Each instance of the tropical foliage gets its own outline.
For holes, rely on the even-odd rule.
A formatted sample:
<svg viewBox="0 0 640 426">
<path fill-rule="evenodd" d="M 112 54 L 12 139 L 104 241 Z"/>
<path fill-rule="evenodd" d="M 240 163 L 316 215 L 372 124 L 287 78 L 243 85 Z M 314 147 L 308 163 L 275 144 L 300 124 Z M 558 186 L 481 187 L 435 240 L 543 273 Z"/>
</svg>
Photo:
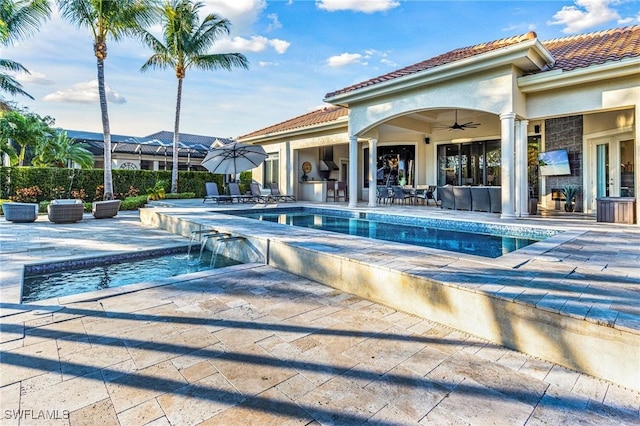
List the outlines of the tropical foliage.
<svg viewBox="0 0 640 426">
<path fill-rule="evenodd" d="M 73 139 L 68 137 L 67 132 L 58 129 L 52 137 L 42 138 L 36 149 L 37 154 L 32 161 L 34 166 L 43 167 L 55 167 L 62 168 L 72 166 L 74 163 L 84 169 L 93 167 L 94 160 L 93 155 L 88 149 L 89 145 L 82 143 L 78 143 Z"/>
<path fill-rule="evenodd" d="M 172 68 L 175 72 L 178 81 L 176 103 L 173 145 L 173 162 L 171 186 L 171 193 L 178 193 L 178 164 L 179 130 L 183 81 L 189 68 L 195 68 L 208 71 L 212 70 L 225 69 L 229 71 L 235 67 L 248 69 L 248 61 L 245 56 L 239 53 L 224 53 L 214 54 L 208 53 L 220 36 L 229 34 L 231 24 L 228 20 L 211 13 L 200 22 L 199 10 L 203 7 L 203 3 L 190 0 L 173 0 L 166 3 L 162 9 L 162 41 L 146 30 L 143 34 L 143 39 L 154 53 L 140 69 L 144 72 L 151 68 Z"/>
<path fill-rule="evenodd" d="M 35 33 L 39 28 L 40 23 L 49 18 L 51 12 L 50 5 L 48 0 L 0 0 L 0 46 L 5 46 L 10 45 Z M 7 73 L 29 73 L 29 71 L 22 65 L 9 59 L 4 59 L 0 58 L 0 92 L 6 92 L 13 96 L 18 95 L 22 95 L 33 99 L 23 88 L 20 82 L 14 77 Z M 1 98 L 0 102 L 5 103 Z"/>
<path fill-rule="evenodd" d="M 111 137 L 104 74 L 104 62 L 107 57 L 107 38 L 117 41 L 125 37 L 133 36 L 140 33 L 141 29 L 153 23 L 156 11 L 153 0 L 56 0 L 63 18 L 81 28 L 89 28 L 94 40 L 94 52 L 97 62 L 97 74 L 99 98 L 104 141 L 104 200 L 114 199 L 111 157 Z"/>
<path fill-rule="evenodd" d="M 28 147 L 35 149 L 42 140 L 54 134 L 51 126 L 55 121 L 49 116 L 42 117 L 35 113 L 12 110 L 3 112 L 0 114 L 0 138 L 6 140 L 11 140 L 20 146 L 20 151 L 18 157 L 18 166 L 24 165 L 25 154 Z M 11 152 L 7 153 L 11 156 Z"/>
</svg>

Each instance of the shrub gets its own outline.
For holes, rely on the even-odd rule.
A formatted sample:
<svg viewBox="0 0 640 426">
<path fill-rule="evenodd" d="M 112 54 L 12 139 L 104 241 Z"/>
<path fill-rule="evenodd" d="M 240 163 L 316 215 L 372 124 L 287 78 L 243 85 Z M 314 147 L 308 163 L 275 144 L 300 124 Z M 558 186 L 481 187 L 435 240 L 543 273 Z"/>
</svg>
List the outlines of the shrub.
<svg viewBox="0 0 640 426">
<path fill-rule="evenodd" d="M 121 205 L 120 210 L 136 210 L 145 205 L 147 201 L 147 195 L 140 195 L 142 196 L 130 197 L 126 198 L 122 201 Z"/>
<path fill-rule="evenodd" d="M 9 201 L 19 202 L 34 203 L 38 201 L 38 197 L 42 195 L 41 189 L 36 185 L 26 188 L 17 189 L 15 195 L 9 197 Z"/>
</svg>

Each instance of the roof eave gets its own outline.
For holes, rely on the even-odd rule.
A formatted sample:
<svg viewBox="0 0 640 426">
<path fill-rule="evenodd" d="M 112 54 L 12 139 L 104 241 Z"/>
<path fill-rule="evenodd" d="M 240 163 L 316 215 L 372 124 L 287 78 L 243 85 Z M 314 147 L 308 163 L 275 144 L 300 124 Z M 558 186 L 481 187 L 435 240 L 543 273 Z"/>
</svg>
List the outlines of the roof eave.
<svg viewBox="0 0 640 426">
<path fill-rule="evenodd" d="M 553 56 L 538 39 L 533 39 L 510 46 L 498 49 L 405 76 L 396 78 L 386 82 L 375 84 L 348 92 L 325 98 L 325 102 L 346 107 L 351 103 L 390 94 L 398 91 L 454 79 L 461 76 L 507 65 L 513 65 L 527 72 L 539 71 L 550 64 L 556 63 Z"/>
<path fill-rule="evenodd" d="M 529 75 L 518 78 L 518 86 L 521 92 L 526 93 L 531 93 L 596 82 L 604 80 L 614 79 L 639 74 L 640 64 L 640 57 L 634 57 L 597 65 L 593 65 L 568 71 L 558 70 L 544 72 L 537 74 Z"/>
<path fill-rule="evenodd" d="M 286 137 L 294 137 L 303 135 L 308 137 L 311 130 L 312 132 L 320 132 L 338 129 L 347 126 L 348 120 L 348 115 L 345 115 L 329 122 L 320 123 L 308 126 L 301 127 L 250 137 L 242 137 L 238 138 L 238 141 L 244 143 L 262 143 L 276 141 L 280 140 Z"/>
</svg>

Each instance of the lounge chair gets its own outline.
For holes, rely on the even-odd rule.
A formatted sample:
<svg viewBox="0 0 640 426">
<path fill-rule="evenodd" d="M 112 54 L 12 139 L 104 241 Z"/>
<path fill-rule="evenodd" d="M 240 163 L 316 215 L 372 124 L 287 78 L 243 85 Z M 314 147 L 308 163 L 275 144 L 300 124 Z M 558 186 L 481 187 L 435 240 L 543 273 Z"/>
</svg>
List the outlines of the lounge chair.
<svg viewBox="0 0 640 426">
<path fill-rule="evenodd" d="M 97 201 L 92 203 L 92 212 L 93 216 L 97 219 L 106 218 L 110 218 L 115 217 L 118 213 L 121 204 L 121 200 L 108 200 L 104 201 Z"/>
<path fill-rule="evenodd" d="M 229 182 L 228 187 L 229 197 L 233 200 L 240 202 L 248 202 L 253 201 L 254 197 L 251 195 L 245 195 L 240 192 L 239 184 L 234 182 Z"/>
<path fill-rule="evenodd" d="M 260 186 L 260 184 L 256 182 L 252 182 L 250 185 L 251 193 L 254 202 L 262 203 L 277 202 L 277 198 L 271 195 L 263 195 Z"/>
<path fill-rule="evenodd" d="M 2 204 L 2 210 L 6 219 L 4 220 L 19 223 L 23 223 L 34 222 L 38 216 L 38 204 L 32 203 L 8 202 Z"/>
<path fill-rule="evenodd" d="M 203 203 L 210 200 L 218 203 L 223 202 L 232 202 L 233 200 L 231 196 L 225 195 L 220 195 L 219 193 L 217 184 L 214 182 L 205 182 L 206 190 L 206 194 L 203 200 Z"/>
<path fill-rule="evenodd" d="M 277 182 L 272 182 L 270 185 L 271 196 L 277 201 L 291 201 L 295 202 L 296 200 L 295 196 L 282 194 L 279 189 L 279 186 Z"/>
<path fill-rule="evenodd" d="M 83 219 L 84 206 L 82 200 L 70 199 L 56 199 L 51 202 L 48 207 L 48 217 L 51 222 L 56 223 L 70 223 L 77 222 Z"/>
</svg>

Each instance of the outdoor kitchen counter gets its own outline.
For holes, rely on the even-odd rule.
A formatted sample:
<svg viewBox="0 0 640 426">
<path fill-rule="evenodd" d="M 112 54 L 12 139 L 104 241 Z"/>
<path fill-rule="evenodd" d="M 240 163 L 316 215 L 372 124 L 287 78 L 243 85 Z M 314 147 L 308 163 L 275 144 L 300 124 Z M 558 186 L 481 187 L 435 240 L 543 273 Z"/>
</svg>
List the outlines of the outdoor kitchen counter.
<svg viewBox="0 0 640 426">
<path fill-rule="evenodd" d="M 298 199 L 304 201 L 325 202 L 327 193 L 326 188 L 327 181 L 300 181 L 300 193 Z"/>
</svg>

